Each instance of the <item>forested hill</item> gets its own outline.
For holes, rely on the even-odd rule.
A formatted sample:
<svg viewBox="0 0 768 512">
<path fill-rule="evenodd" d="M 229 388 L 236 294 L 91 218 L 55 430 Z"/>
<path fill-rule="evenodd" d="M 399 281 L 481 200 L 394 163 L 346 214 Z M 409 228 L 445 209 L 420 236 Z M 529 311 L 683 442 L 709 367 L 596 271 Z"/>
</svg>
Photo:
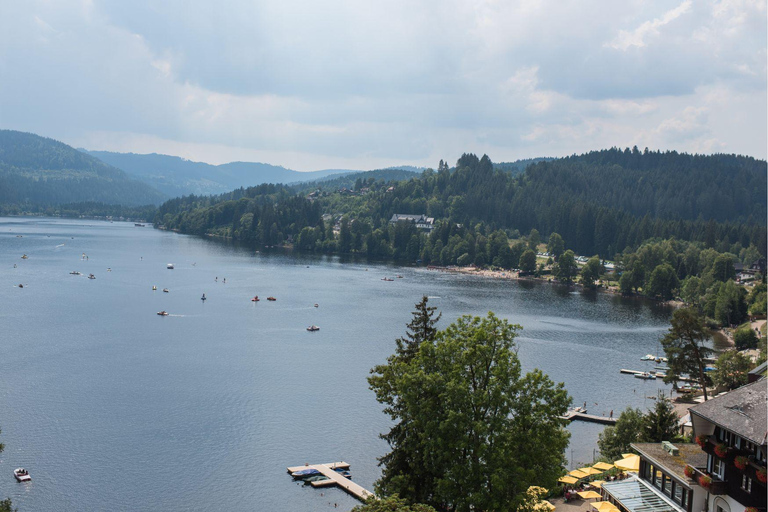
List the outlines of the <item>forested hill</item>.
<svg viewBox="0 0 768 512">
<path fill-rule="evenodd" d="M 766 193 L 767 185 L 766 162 L 749 157 L 720 154 L 707 156 L 672 152 L 641 152 L 635 148 L 626 150 L 610 149 L 536 164 L 528 168 L 526 174 L 528 191 L 537 201 L 552 202 L 567 198 L 622 210 L 638 216 L 650 215 L 655 218 L 692 220 L 699 219 L 720 221 L 749 221 L 764 223 L 766 218 Z"/>
<path fill-rule="evenodd" d="M 311 230 L 314 241 L 300 244 L 298 248 L 362 252 L 381 257 L 394 256 L 449 264 L 465 253 L 474 258 L 476 241 L 498 231 L 514 239 L 535 229 L 544 236 L 556 231 L 566 242 L 566 246 L 581 254 L 610 258 L 628 248 L 636 248 L 651 238 L 687 240 L 725 252 L 752 247 L 765 256 L 766 236 L 766 162 L 748 158 L 722 155 L 709 156 L 612 150 L 531 165 L 518 177 L 496 169 L 489 158 L 466 154 L 459 158 L 453 171 L 444 163 L 409 180 L 392 183 L 371 179 L 356 181 L 354 191 L 325 191 L 310 198 L 298 198 L 312 204 L 312 215 L 277 215 L 279 203 L 258 199 L 264 191 L 248 189 L 215 198 L 190 198 L 161 205 L 155 221 L 174 229 L 199 234 L 208 232 L 273 245 L 298 235 L 306 228 Z M 435 218 L 439 227 L 428 237 L 413 228 L 402 234 L 387 222 L 394 213 L 423 214 Z M 337 239 L 327 224 L 314 222 L 320 213 L 337 220 L 341 217 L 348 219 L 353 241 Z M 697 208 L 703 196 L 716 204 L 731 205 L 723 211 Z M 473 261 L 493 261 L 495 256 L 489 254 Z M 292 202 L 286 212 L 302 210 Z"/>
<path fill-rule="evenodd" d="M 0 206 L 5 212 L 15 208 L 27 210 L 67 203 L 94 202 L 109 204 L 132 205 L 158 204 L 167 197 L 146 184 L 130 179 L 124 172 L 58 141 L 29 133 L 0 129 Z"/>
<path fill-rule="evenodd" d="M 174 156 L 158 154 L 141 154 L 83 150 L 88 154 L 127 172 L 132 176 L 156 188 L 171 197 L 193 194 L 198 195 L 221 194 L 242 187 L 254 186 L 264 183 L 295 183 L 315 180 L 332 175 L 354 172 L 336 169 L 307 172 L 301 172 L 270 164 L 250 162 L 234 162 L 218 165 L 192 161 Z"/>
</svg>

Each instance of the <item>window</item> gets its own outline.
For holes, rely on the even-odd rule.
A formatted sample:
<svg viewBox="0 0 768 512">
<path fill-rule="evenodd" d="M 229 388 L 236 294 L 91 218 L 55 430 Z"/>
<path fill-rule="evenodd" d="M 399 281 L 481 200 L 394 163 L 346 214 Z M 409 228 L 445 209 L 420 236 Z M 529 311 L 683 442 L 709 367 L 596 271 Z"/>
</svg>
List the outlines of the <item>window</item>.
<svg viewBox="0 0 768 512">
<path fill-rule="evenodd" d="M 742 481 L 741 488 L 748 493 L 751 493 L 752 482 L 751 478 L 750 478 L 745 475 L 742 476 Z"/>
<path fill-rule="evenodd" d="M 683 505 L 684 509 L 686 504 L 685 499 L 686 490 L 682 486 L 675 482 L 674 491 L 672 499 L 679 504 Z"/>
<path fill-rule="evenodd" d="M 712 467 L 711 471 L 712 475 L 718 477 L 721 481 L 724 477 L 725 466 L 724 462 L 720 459 L 716 457 L 712 457 Z"/>
</svg>

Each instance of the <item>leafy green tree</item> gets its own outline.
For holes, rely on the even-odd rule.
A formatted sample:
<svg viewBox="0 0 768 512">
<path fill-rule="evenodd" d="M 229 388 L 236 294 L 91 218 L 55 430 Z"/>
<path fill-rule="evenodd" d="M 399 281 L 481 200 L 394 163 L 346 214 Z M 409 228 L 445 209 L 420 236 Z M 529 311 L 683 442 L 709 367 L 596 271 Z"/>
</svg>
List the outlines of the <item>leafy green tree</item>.
<svg viewBox="0 0 768 512">
<path fill-rule="evenodd" d="M 606 427 L 598 436 L 598 446 L 602 456 L 612 461 L 620 459 L 622 454 L 631 451 L 630 443 L 637 442 L 642 429 L 642 424 L 643 416 L 640 410 L 629 407 L 620 414 L 615 425 Z"/>
<path fill-rule="evenodd" d="M 622 295 L 627 295 L 631 294 L 633 290 L 632 281 L 632 276 L 631 271 L 625 271 L 621 276 L 619 280 L 619 289 Z"/>
<path fill-rule="evenodd" d="M 409 504 L 406 500 L 401 498 L 397 494 L 389 497 L 385 497 L 378 499 L 374 498 L 370 498 L 364 505 L 360 505 L 351 510 L 353 512 L 436 512 L 434 508 L 430 506 L 422 504 Z"/>
<path fill-rule="evenodd" d="M 534 228 L 530 232 L 528 242 L 528 247 L 536 253 L 538 246 L 541 242 L 540 232 Z"/>
<path fill-rule="evenodd" d="M 729 254 L 722 254 L 716 258 L 712 267 L 712 275 L 714 279 L 723 282 L 727 281 L 735 278 L 735 269 L 733 263 L 733 257 Z"/>
<path fill-rule="evenodd" d="M 547 250 L 554 258 L 556 262 L 565 250 L 563 237 L 557 233 L 553 232 L 550 235 L 547 247 Z"/>
<path fill-rule="evenodd" d="M 682 308 L 674 311 L 669 331 L 661 340 L 668 362 L 669 369 L 664 378 L 664 383 L 672 383 L 675 387 L 681 376 L 688 375 L 692 378 L 696 378 L 703 391 L 705 402 L 708 398 L 706 387 L 708 383 L 708 378 L 704 370 L 704 361 L 713 351 L 704 344 L 711 336 L 705 324 L 703 316 L 696 310 L 692 308 Z"/>
<path fill-rule="evenodd" d="M 734 350 L 730 350 L 722 353 L 718 358 L 715 371 L 713 373 L 712 380 L 716 386 L 730 389 L 734 389 L 747 383 L 748 379 L 748 373 L 752 366 L 751 360 L 746 356 Z"/>
<path fill-rule="evenodd" d="M 343 253 L 347 253 L 351 251 L 352 245 L 352 236 L 351 231 L 349 225 L 349 219 L 346 215 L 341 218 L 340 225 L 339 237 L 338 242 L 338 247 L 339 251 Z"/>
<path fill-rule="evenodd" d="M 751 349 L 757 347 L 758 337 L 755 331 L 749 326 L 742 326 L 734 332 L 734 342 L 737 350 Z"/>
<path fill-rule="evenodd" d="M 761 315 L 766 314 L 768 304 L 766 292 L 766 282 L 761 282 L 756 285 L 753 288 L 750 292 L 747 298 L 747 302 L 749 306 L 749 313 L 753 315 Z"/>
<path fill-rule="evenodd" d="M 11 499 L 7 497 L 7 499 L 0 501 L 0 512 L 16 512 L 19 510 L 13 508 Z"/>
<path fill-rule="evenodd" d="M 533 250 L 527 249 L 521 256 L 519 262 L 519 267 L 522 272 L 531 273 L 536 270 L 536 255 Z"/>
<path fill-rule="evenodd" d="M 739 324 L 745 320 L 747 315 L 746 292 L 744 288 L 738 285 L 731 279 L 719 286 L 715 303 L 714 314 L 715 319 L 723 326 Z"/>
<path fill-rule="evenodd" d="M 587 288 L 595 288 L 595 281 L 600 278 L 602 265 L 598 256 L 594 256 L 590 258 L 582 269 L 581 274 L 581 281 Z"/>
<path fill-rule="evenodd" d="M 657 297 L 663 300 L 669 300 L 673 298 L 675 290 L 679 287 L 679 280 L 675 270 L 671 265 L 664 263 L 656 267 L 651 274 L 648 286 L 647 294 L 653 297 Z"/>
<path fill-rule="evenodd" d="M 665 397 L 664 393 L 660 393 L 653 409 L 649 410 L 643 417 L 640 436 L 640 440 L 644 442 L 650 442 L 673 441 L 679 437 L 678 428 L 679 419 L 670 400 Z"/>
<path fill-rule="evenodd" d="M 556 265 L 554 273 L 558 279 L 567 283 L 570 283 L 576 275 L 578 268 L 573 251 L 567 249 L 560 257 Z"/>
<path fill-rule="evenodd" d="M 409 362 L 391 360 L 368 380 L 379 401 L 387 405 L 386 412 L 396 421 L 408 420 L 413 429 L 412 444 L 392 444 L 392 452 L 402 452 L 393 458 L 426 466 L 424 471 L 418 468 L 401 468 L 401 473 L 386 467 L 376 489 L 384 495 L 397 493 L 407 501 L 432 505 L 436 508 L 461 512 L 473 510 L 511 510 L 524 499 L 524 493 L 531 485 L 554 486 L 564 467 L 564 452 L 569 436 L 560 419 L 571 401 L 561 383 L 556 385 L 538 370 L 522 375 L 514 344 L 519 326 L 510 324 L 490 313 L 484 318 L 465 316 L 438 333 L 434 343 L 422 343 L 414 358 Z"/>
</svg>

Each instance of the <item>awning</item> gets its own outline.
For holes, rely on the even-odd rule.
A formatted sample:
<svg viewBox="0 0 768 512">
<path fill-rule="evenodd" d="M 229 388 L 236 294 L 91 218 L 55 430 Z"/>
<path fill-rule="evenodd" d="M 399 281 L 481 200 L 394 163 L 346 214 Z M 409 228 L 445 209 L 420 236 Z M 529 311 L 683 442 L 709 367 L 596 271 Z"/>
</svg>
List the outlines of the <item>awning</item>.
<svg viewBox="0 0 768 512">
<path fill-rule="evenodd" d="M 569 476 L 563 476 L 565 477 L 561 477 L 558 481 L 559 482 L 572 485 L 577 483 L 579 479 Z"/>
<path fill-rule="evenodd" d="M 579 479 L 585 478 L 589 476 L 589 474 L 577 469 L 578 470 L 573 470 L 568 473 L 568 475 L 575 477 Z"/>
<path fill-rule="evenodd" d="M 629 512 L 685 512 L 685 510 L 654 489 L 645 482 L 634 477 L 628 479 L 614 482 L 606 482 L 602 487 L 603 492 L 607 494 L 618 502 Z"/>
<path fill-rule="evenodd" d="M 607 471 L 614 468 L 614 466 L 615 465 L 604 462 L 599 462 L 591 466 L 594 468 L 601 471 Z"/>
</svg>

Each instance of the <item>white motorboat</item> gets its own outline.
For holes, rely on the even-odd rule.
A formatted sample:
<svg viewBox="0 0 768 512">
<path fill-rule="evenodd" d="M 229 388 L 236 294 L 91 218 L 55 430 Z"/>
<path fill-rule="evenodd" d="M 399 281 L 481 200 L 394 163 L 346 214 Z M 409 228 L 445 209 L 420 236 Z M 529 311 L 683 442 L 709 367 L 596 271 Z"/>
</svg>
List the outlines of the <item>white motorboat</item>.
<svg viewBox="0 0 768 512">
<path fill-rule="evenodd" d="M 174 269 L 174 265 L 172 263 L 168 263 L 167 265 L 167 269 L 171 270 Z"/>
<path fill-rule="evenodd" d="M 17 481 L 22 482 L 30 481 L 31 477 L 26 469 L 22 468 L 18 468 L 13 471 L 14 475 Z"/>
<path fill-rule="evenodd" d="M 633 376 L 636 378 L 648 380 L 654 380 L 657 378 L 656 375 L 652 374 L 648 372 L 639 372 L 641 373 L 637 373 Z"/>
</svg>

